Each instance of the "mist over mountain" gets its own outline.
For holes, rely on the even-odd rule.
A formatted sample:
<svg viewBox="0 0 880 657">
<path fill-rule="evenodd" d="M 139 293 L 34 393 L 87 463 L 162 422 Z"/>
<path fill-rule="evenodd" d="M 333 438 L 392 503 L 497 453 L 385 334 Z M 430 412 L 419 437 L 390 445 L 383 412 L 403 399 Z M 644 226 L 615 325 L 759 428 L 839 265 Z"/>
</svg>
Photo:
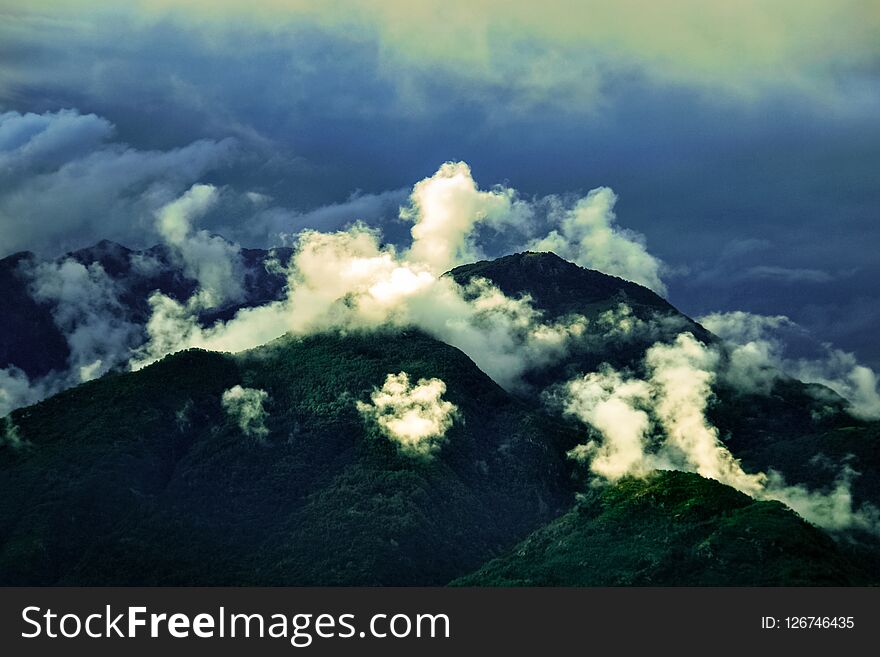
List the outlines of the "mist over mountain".
<svg viewBox="0 0 880 657">
<path fill-rule="evenodd" d="M 732 386 L 730 347 L 647 288 L 569 263 L 552 254 L 527 253 L 457 267 L 444 276 L 479 313 L 464 318 L 476 330 L 512 342 L 500 355 L 550 345 L 526 358 L 519 382 L 505 391 L 460 350 L 415 327 L 336 322 L 232 355 L 187 349 L 133 372 L 116 371 L 8 415 L 0 444 L 0 578 L 4 583 L 57 584 L 509 584 L 543 585 L 642 584 L 873 584 L 878 550 L 877 423 L 852 416 L 843 397 L 778 374 L 764 392 Z M 192 282 L 169 265 L 144 282 L 130 265 L 142 255 L 105 243 L 73 256 L 86 267 L 95 262 L 115 281 L 134 282 L 123 297 L 126 316 L 145 318 L 150 283 L 161 280 L 165 294 L 184 300 L 196 292 Z M 265 252 L 250 252 L 254 275 L 240 304 L 278 303 L 286 293 Z M 350 313 L 358 301 L 349 295 L 332 313 Z"/>
</svg>

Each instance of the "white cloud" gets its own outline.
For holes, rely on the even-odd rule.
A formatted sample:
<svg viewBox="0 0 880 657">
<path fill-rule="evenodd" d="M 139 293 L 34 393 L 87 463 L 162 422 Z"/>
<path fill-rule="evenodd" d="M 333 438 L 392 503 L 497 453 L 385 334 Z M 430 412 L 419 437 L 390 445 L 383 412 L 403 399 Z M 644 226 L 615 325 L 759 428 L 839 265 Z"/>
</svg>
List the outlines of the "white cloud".
<svg viewBox="0 0 880 657">
<path fill-rule="evenodd" d="M 356 222 L 346 230 L 328 233 L 311 230 L 300 232 L 288 272 L 288 288 L 285 300 L 240 311 L 232 320 L 203 329 L 186 306 L 156 293 L 150 300 L 154 311 L 146 329 L 151 339 L 131 363 L 138 368 L 174 350 L 192 346 L 233 352 L 253 347 L 288 332 L 301 335 L 329 329 L 373 328 L 381 325 L 414 326 L 462 350 L 503 387 L 516 388 L 525 370 L 550 363 L 566 355 L 570 342 L 584 334 L 586 319 L 572 316 L 548 323 L 526 298 L 511 299 L 484 281 L 473 281 L 466 289 L 440 274 L 474 248 L 471 237 L 477 222 L 496 223 L 521 220 L 522 214 L 511 192 L 478 192 L 465 164 L 446 165 L 414 187 L 412 206 L 403 213 L 414 224 L 412 248 L 400 252 L 392 245 L 381 245 L 378 231 Z"/>
<path fill-rule="evenodd" d="M 356 402 L 357 409 L 365 418 L 376 422 L 382 433 L 391 440 L 397 443 L 401 451 L 409 456 L 429 458 L 436 454 L 442 446 L 446 433 L 452 425 L 457 413 L 457 406 L 442 398 L 447 389 L 445 383 L 438 378 L 420 379 L 413 385 L 406 371 L 395 374 L 389 373 L 381 389 L 375 389 L 371 395 L 371 403 Z"/>
<path fill-rule="evenodd" d="M 666 288 L 660 277 L 663 264 L 646 250 L 644 237 L 637 233 L 616 226 L 616 217 L 613 210 L 617 197 L 610 188 L 602 187 L 591 191 L 571 208 L 566 208 L 558 204 L 553 211 L 559 226 L 544 237 L 530 242 L 528 248 L 534 251 L 551 251 L 563 258 L 583 266 L 626 279 L 643 285 L 662 295 L 666 294 Z"/>
<path fill-rule="evenodd" d="M 408 257 L 412 261 L 423 263 L 435 274 L 440 274 L 457 265 L 480 259 L 482 254 L 473 241 L 473 230 L 477 223 L 484 222 L 495 226 L 519 220 L 524 206 L 517 203 L 514 190 L 500 187 L 490 191 L 479 190 L 467 164 L 463 162 L 447 162 L 432 176 L 421 181 L 414 186 L 411 196 L 411 208 L 401 215 L 416 222 L 411 231 L 413 238 Z"/>
<path fill-rule="evenodd" d="M 190 305 L 197 309 L 218 307 L 225 303 L 240 301 L 244 294 L 242 285 L 243 273 L 239 246 L 231 243 L 218 236 L 212 236 L 205 230 L 194 231 L 192 225 L 195 220 L 202 216 L 216 204 L 218 197 L 218 190 L 212 185 L 196 184 L 181 196 L 160 208 L 156 213 L 156 227 L 165 242 L 171 247 L 173 256 L 182 265 L 185 274 L 199 283 L 199 289 Z"/>
<path fill-rule="evenodd" d="M 606 480 L 615 481 L 624 476 L 642 477 L 657 469 L 670 469 L 694 472 L 728 485 L 757 499 L 782 501 L 811 522 L 832 531 L 855 528 L 880 533 L 880 511 L 869 503 L 855 509 L 850 489 L 853 471 L 846 466 L 830 491 L 809 490 L 804 485 L 789 485 L 777 471 L 747 473 L 721 441 L 717 430 L 705 416 L 721 357 L 715 349 L 699 343 L 688 333 L 683 333 L 671 344 L 656 344 L 646 351 L 645 363 L 648 376 L 644 380 L 626 376 L 610 368 L 567 382 L 561 394 L 564 411 L 590 425 L 601 435 L 601 439 L 588 441 L 570 451 L 570 457 L 588 466 L 593 473 Z"/>
<path fill-rule="evenodd" d="M 120 287 L 97 262 L 86 266 L 68 257 L 60 262 L 31 263 L 23 272 L 28 279 L 31 296 L 37 301 L 49 305 L 54 322 L 66 339 L 70 352 L 68 363 L 68 377 L 74 384 L 98 377 L 126 360 L 129 350 L 141 338 L 141 328 L 129 320 L 126 310 L 119 301 Z"/>
<path fill-rule="evenodd" d="M 844 466 L 838 478 L 828 491 L 812 491 L 801 485 L 788 485 L 779 473 L 771 470 L 768 475 L 769 479 L 763 498 L 774 499 L 782 502 L 802 516 L 817 525 L 832 531 L 841 531 L 854 528 L 880 535 L 880 510 L 872 504 L 865 504 L 858 508 L 854 508 L 854 502 L 851 490 L 851 481 L 857 475 L 850 467 Z"/>
<path fill-rule="evenodd" d="M 726 313 L 715 313 L 699 318 L 701 324 L 729 343 L 729 367 L 724 374 L 726 381 L 738 389 L 748 392 L 769 392 L 774 381 L 783 373 L 808 383 L 819 383 L 831 389 L 849 402 L 849 410 L 853 415 L 866 419 L 880 419 L 880 393 L 878 389 L 876 372 L 858 362 L 854 355 L 826 344 L 818 345 L 819 355 L 814 357 L 789 357 L 787 341 L 790 337 L 805 338 L 807 332 L 786 316 L 766 316 L 737 311 Z"/>
<path fill-rule="evenodd" d="M 15 366 L 0 369 L 0 417 L 6 416 L 14 409 L 36 403 L 53 392 L 54 388 L 48 386 L 49 381 L 42 381 L 34 382 L 30 381 L 26 374 Z"/>
<path fill-rule="evenodd" d="M 266 423 L 268 414 L 263 406 L 268 399 L 268 393 L 260 389 L 242 387 L 241 385 L 236 385 L 224 391 L 221 398 L 221 404 L 228 415 L 238 426 L 241 431 L 245 436 L 252 437 L 260 441 L 265 440 L 269 433 Z"/>
<path fill-rule="evenodd" d="M 698 342 L 690 333 L 682 333 L 672 345 L 656 344 L 647 351 L 645 359 L 651 382 L 655 389 L 655 412 L 666 436 L 665 447 L 669 461 L 686 469 L 692 469 L 704 477 L 715 479 L 753 495 L 760 490 L 764 479 L 763 475 L 748 475 L 720 440 L 717 429 L 708 422 L 705 413 L 710 399 L 718 361 L 718 353 Z"/>
<path fill-rule="evenodd" d="M 593 472 L 611 481 L 615 481 L 628 474 L 642 476 L 652 469 L 646 449 L 646 441 L 651 421 L 645 409 L 650 404 L 652 392 L 650 385 L 644 381 L 634 379 L 624 380 L 620 373 L 608 368 L 568 382 L 564 410 L 596 428 L 605 439 L 598 441 L 590 441 L 573 449 L 569 455 L 576 460 L 589 463 Z"/>
</svg>

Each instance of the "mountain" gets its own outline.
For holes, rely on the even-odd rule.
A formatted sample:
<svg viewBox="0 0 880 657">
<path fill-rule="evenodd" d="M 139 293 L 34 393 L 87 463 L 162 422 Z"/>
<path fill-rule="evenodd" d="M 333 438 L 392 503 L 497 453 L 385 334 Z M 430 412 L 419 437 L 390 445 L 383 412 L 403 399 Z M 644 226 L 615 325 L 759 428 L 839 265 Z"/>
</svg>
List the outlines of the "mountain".
<svg viewBox="0 0 880 657">
<path fill-rule="evenodd" d="M 716 337 L 651 290 L 632 282 L 573 264 L 552 253 L 527 252 L 456 267 L 447 274 L 463 286 L 479 278 L 487 279 L 508 296 L 514 298 L 528 297 L 546 320 L 555 321 L 577 316 L 585 317 L 589 321 L 584 337 L 572 345 L 566 358 L 527 374 L 524 379 L 535 388 L 541 389 L 593 370 L 606 363 L 614 367 L 641 371 L 645 350 L 658 341 L 671 342 L 680 332 L 689 332 L 706 344 L 718 342 Z"/>
<path fill-rule="evenodd" d="M 286 338 L 235 357 L 200 351 L 181 352 L 139 372 L 108 375 L 11 414 L 24 447 L 0 449 L 0 582 L 7 584 L 354 584 L 383 585 L 442 584 L 471 570 L 565 510 L 574 498 L 564 454 L 577 437 L 506 393 L 457 350 L 416 332 L 395 334 L 323 335 L 301 340 Z M 416 379 L 438 377 L 447 383 L 445 398 L 458 407 L 458 415 L 438 455 L 430 461 L 403 454 L 356 411 L 356 401 L 367 402 L 389 374 L 403 371 Z M 263 441 L 246 436 L 221 408 L 221 395 L 236 384 L 267 391 L 268 433 Z"/>
<path fill-rule="evenodd" d="M 515 297 L 527 294 L 538 308 L 554 319 L 575 313 L 592 316 L 603 310 L 612 309 L 620 303 L 626 303 L 643 319 L 658 312 L 668 315 L 680 315 L 674 307 L 654 292 L 642 286 L 620 278 L 578 266 L 550 252 L 525 252 L 460 266 L 447 273 L 460 284 L 465 284 L 477 277 L 488 279 L 507 295 Z M 707 332 L 691 321 L 694 331 L 707 336 Z"/>
<path fill-rule="evenodd" d="M 326 333 L 300 339 L 289 336 L 236 356 L 189 349 L 136 372 L 115 372 L 12 413 L 0 422 L 0 584 L 396 585 L 479 584 L 875 584 L 880 552 L 873 534 L 831 538 L 778 503 L 757 502 L 723 485 L 692 474 L 670 472 L 593 488 L 565 453 L 585 439 L 588 429 L 546 409 L 541 391 L 605 364 L 642 376 L 645 349 L 688 330 L 705 344 L 721 348 L 717 338 L 645 287 L 570 264 L 552 254 L 524 253 L 456 268 L 447 274 L 463 285 L 485 277 L 512 298 L 529 297 L 546 321 L 563 321 L 575 314 L 588 318 L 588 331 L 558 362 L 526 374 L 531 387 L 511 393 L 494 384 L 463 352 L 414 330 Z M 855 502 L 880 503 L 880 423 L 857 420 L 829 390 L 780 377 L 768 394 L 745 394 L 718 382 L 707 413 L 724 443 L 749 471 L 776 469 L 788 482 L 827 492 L 845 471 Z M 441 379 L 446 387 L 443 398 L 457 408 L 444 442 L 432 459 L 408 455 L 359 409 L 390 376 L 404 371 L 412 381 Z M 21 273 L 37 261 L 29 254 L 0 260 L 1 302 L 9 312 L 0 314 L 0 353 L 29 371 L 48 371 L 66 358 L 50 306 L 33 300 Z M 144 321 L 152 288 L 183 300 L 195 288 L 162 248 L 137 253 L 106 241 L 68 257 L 87 265 L 97 263 L 115 285 L 123 311 Z M 266 262 L 278 252 L 242 250 L 248 299 L 215 311 L 213 318 L 280 296 L 284 281 Z M 261 400 L 265 428 L 256 433 L 224 407 L 224 396 L 240 385 Z"/>
<path fill-rule="evenodd" d="M 719 483 L 691 473 L 664 471 L 645 480 L 625 479 L 616 484 L 584 495 L 572 510 L 533 534 L 499 558 L 493 560 L 474 573 L 453 581 L 456 586 L 724 586 L 735 582 L 739 586 L 797 586 L 877 584 L 877 574 L 848 556 L 832 539 L 777 502 L 760 502 Z"/>
</svg>

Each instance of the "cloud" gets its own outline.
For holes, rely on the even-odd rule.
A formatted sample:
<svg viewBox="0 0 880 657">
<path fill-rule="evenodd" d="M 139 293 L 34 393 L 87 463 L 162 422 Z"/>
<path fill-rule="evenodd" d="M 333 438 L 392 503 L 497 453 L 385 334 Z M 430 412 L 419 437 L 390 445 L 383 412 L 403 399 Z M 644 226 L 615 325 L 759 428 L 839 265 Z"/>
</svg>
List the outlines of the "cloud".
<svg viewBox="0 0 880 657">
<path fill-rule="evenodd" d="M 419 2 L 350 0 L 321 4 L 306 0 L 257 0 L 246 5 L 234 0 L 200 0 L 183 4 L 169 0 L 147 0 L 129 5 L 123 13 L 114 5 L 113 18 L 126 17 L 135 30 L 171 22 L 195 32 L 208 48 L 234 29 L 265 37 L 307 28 L 368 40 L 380 53 L 383 69 L 407 82 L 419 72 L 438 71 L 475 85 L 508 87 L 530 101 L 597 102 L 604 84 L 623 74 L 636 72 L 655 83 L 685 85 L 747 99 L 781 88 L 826 98 L 842 86 L 840 79 L 859 78 L 877 62 L 880 21 L 870 6 L 856 0 L 783 0 L 773 3 L 745 0 L 732 6 L 701 3 L 694 0 L 671 0 L 656 8 L 636 0 L 612 3 L 553 0 L 539 5 L 491 0 L 478 3 Z M 93 0 L 77 6 L 79 21 L 87 23 L 107 18 L 108 0 Z M 42 0 L 28 5 L 33 13 L 41 10 L 57 17 L 67 7 L 55 0 Z"/>
<path fill-rule="evenodd" d="M 506 223 L 519 223 L 521 215 L 530 212 L 525 206 L 517 203 L 514 190 L 501 187 L 488 191 L 479 191 L 467 164 L 463 162 L 447 162 L 432 176 L 421 181 L 414 186 L 411 196 L 411 208 L 402 215 L 415 221 L 412 231 L 412 244 L 408 255 L 409 259 L 425 264 L 437 275 L 457 265 L 478 260 L 482 254 L 473 242 L 473 231 L 477 223 L 483 222 L 497 226 Z"/>
<path fill-rule="evenodd" d="M 12 449 L 19 449 L 25 442 L 21 435 L 19 427 L 14 424 L 11 417 L 7 415 L 3 418 L 2 427 L 2 434 L 0 434 L 0 447 L 8 446 Z M 0 415 L 2 415 L 2 410 L 0 410 Z"/>
<path fill-rule="evenodd" d="M 717 429 L 706 420 L 705 412 L 711 396 L 718 360 L 716 352 L 699 342 L 689 333 L 679 334 L 673 345 L 656 344 L 647 351 L 645 359 L 651 381 L 655 387 L 655 412 L 666 435 L 666 446 L 672 463 L 680 463 L 685 467 L 692 467 L 700 475 L 727 483 L 742 491 L 754 494 L 763 482 L 763 475 L 747 475 L 720 440 Z"/>
<path fill-rule="evenodd" d="M 880 510 L 872 504 L 865 504 L 855 510 L 851 489 L 851 481 L 857 474 L 851 467 L 844 465 L 838 478 L 828 491 L 811 491 L 802 485 L 788 485 L 778 472 L 770 470 L 765 496 L 784 503 L 803 517 L 818 525 L 831 531 L 843 531 L 854 528 L 880 535 Z"/>
<path fill-rule="evenodd" d="M 764 475 L 747 475 L 720 440 L 716 428 L 706 420 L 705 412 L 711 396 L 718 358 L 716 353 L 699 342 L 689 333 L 681 333 L 672 344 L 657 343 L 646 351 L 645 362 L 648 376 L 646 380 L 626 378 L 610 368 L 570 382 L 566 385 L 564 410 L 595 427 L 603 436 L 603 442 L 592 442 L 574 450 L 570 455 L 575 459 L 589 462 L 592 471 L 612 481 L 629 474 L 640 476 L 657 469 L 677 469 L 696 472 L 705 477 L 715 479 L 753 495 L 761 489 Z M 649 450 L 650 430 L 653 424 L 649 410 L 664 437 L 659 449 Z"/>
<path fill-rule="evenodd" d="M 191 301 L 198 309 L 218 307 L 225 303 L 240 301 L 245 294 L 242 286 L 243 270 L 239 247 L 218 236 L 211 236 L 205 230 L 193 231 L 192 223 L 217 203 L 218 190 L 212 185 L 196 184 L 180 197 L 160 208 L 156 213 L 157 230 L 171 250 L 174 259 L 182 265 L 185 274 L 199 283 L 199 290 Z"/>
<path fill-rule="evenodd" d="M 100 264 L 94 263 L 87 266 L 71 258 L 56 261 L 42 262 L 25 259 L 19 266 L 22 277 L 27 281 L 29 293 L 33 299 L 49 308 L 53 321 L 67 342 L 69 354 L 65 368 L 31 380 L 24 371 L 14 366 L 0 370 L 0 417 L 17 408 L 33 404 L 60 391 L 99 377 L 111 370 L 127 363 L 132 349 L 143 340 L 143 328 L 131 319 L 120 301 L 121 285 L 107 274 Z"/>
<path fill-rule="evenodd" d="M 345 201 L 326 205 L 301 213 L 293 213 L 287 212 L 278 214 L 274 224 L 279 232 L 294 230 L 299 231 L 306 229 L 329 231 L 358 221 L 371 225 L 386 223 L 388 219 L 397 217 L 401 206 L 406 204 L 411 190 L 405 188 L 377 193 L 356 193 L 349 196 Z M 295 240 L 295 234 L 284 234 L 287 240 Z"/>
<path fill-rule="evenodd" d="M 668 338 L 688 329 L 690 321 L 682 315 L 676 314 L 652 316 L 648 321 L 639 317 L 633 312 L 632 307 L 625 303 L 619 303 L 614 307 L 598 314 L 593 324 L 594 329 L 593 336 L 603 343 L 613 342 L 619 344 L 634 341 L 646 341 L 657 342 Z"/>
<path fill-rule="evenodd" d="M 172 190 L 184 189 L 206 172 L 224 165 L 232 156 L 234 143 L 228 139 L 219 141 L 201 140 L 182 147 L 164 151 L 140 151 L 110 140 L 115 129 L 107 120 L 92 114 L 82 115 L 73 109 L 40 114 L 9 112 L 0 115 L 0 256 L 19 250 L 32 250 L 41 253 L 52 253 L 91 244 L 104 237 L 141 244 L 152 214 Z"/>
<path fill-rule="evenodd" d="M 77 111 L 68 109 L 44 114 L 9 112 L 0 114 L 0 170 L 5 177 L 13 177 L 28 172 L 44 172 L 54 170 L 72 159 L 83 156 L 98 148 L 113 135 L 114 129 L 110 122 L 93 114 L 81 115 Z"/>
<path fill-rule="evenodd" d="M 256 346 L 288 332 L 301 335 L 333 329 L 356 330 L 384 326 L 414 326 L 468 354 L 487 374 L 504 387 L 517 388 L 525 371 L 554 362 L 565 355 L 571 342 L 585 333 L 585 318 L 568 317 L 546 322 L 527 298 L 510 299 L 485 281 L 475 281 L 463 288 L 441 272 L 476 252 L 473 235 L 478 223 L 500 225 L 521 223 L 526 214 L 512 191 L 497 189 L 491 192 L 478 191 L 466 164 L 444 164 L 435 175 L 415 185 L 411 205 L 403 210 L 404 217 L 413 224 L 411 247 L 401 250 L 390 244 L 382 244 L 379 231 L 358 222 L 339 232 L 302 231 L 297 237 L 294 255 L 289 263 L 287 293 L 284 300 L 240 311 L 232 320 L 201 328 L 194 313 L 185 305 L 157 293 L 150 298 L 152 314 L 147 326 L 149 341 L 132 360 L 132 366 L 138 368 L 185 346 L 236 352 Z"/>
<path fill-rule="evenodd" d="M 511 299 L 484 281 L 476 281 L 464 289 L 450 278 L 435 275 L 432 265 L 412 260 L 412 250 L 401 256 L 390 246 L 380 247 L 376 233 L 363 226 L 355 226 L 349 231 L 325 234 L 311 232 L 304 234 L 292 262 L 293 273 L 289 297 L 294 331 L 311 331 L 335 328 L 370 328 L 385 324 L 418 327 L 435 337 L 461 349 L 502 386 L 515 387 L 519 378 L 526 370 L 564 355 L 567 339 L 581 332 L 582 322 L 577 319 L 546 323 L 527 299 Z"/>
<path fill-rule="evenodd" d="M 868 420 L 880 418 L 880 393 L 878 389 L 876 373 L 870 368 L 859 363 L 854 355 L 824 343 L 813 344 L 815 355 L 803 356 L 789 355 L 793 343 L 810 339 L 806 331 L 786 316 L 766 316 L 737 311 L 707 315 L 698 319 L 702 325 L 729 343 L 729 366 L 724 376 L 729 384 L 741 391 L 767 393 L 776 379 L 783 373 L 808 383 L 819 383 L 831 389 L 849 402 L 848 410 L 855 416 Z"/>
<path fill-rule="evenodd" d="M 559 228 L 553 230 L 544 237 L 530 242 L 528 248 L 535 251 L 551 251 L 563 258 L 583 266 L 639 283 L 662 295 L 666 294 L 666 287 L 660 279 L 663 264 L 646 250 L 644 237 L 632 231 L 618 228 L 615 224 L 616 218 L 613 209 L 618 198 L 610 188 L 602 187 L 591 191 L 586 197 L 578 200 L 572 208 L 565 208 L 557 204 L 553 214 L 558 216 Z"/>
<path fill-rule="evenodd" d="M 769 284 L 786 285 L 820 284 L 832 282 L 852 275 L 853 271 L 839 271 L 834 273 L 820 269 L 805 267 L 789 267 L 777 265 L 761 264 L 748 265 L 744 260 L 755 257 L 758 253 L 765 252 L 773 246 L 768 240 L 751 238 L 733 240 L 725 245 L 718 257 L 709 267 L 701 267 L 694 273 L 694 281 L 712 286 L 761 282 Z"/>
<path fill-rule="evenodd" d="M 45 381 L 32 382 L 23 371 L 16 367 L 12 366 L 0 370 L 0 417 L 7 416 L 13 409 L 33 404 L 43 399 L 56 390 L 48 385 L 51 382 Z"/>
<path fill-rule="evenodd" d="M 567 384 L 565 407 L 565 412 L 575 416 L 594 427 L 605 439 L 600 441 L 593 441 L 577 446 L 568 455 L 581 462 L 588 462 L 593 472 L 611 481 L 615 481 L 628 474 L 640 476 L 646 475 L 652 468 L 646 453 L 646 437 L 651 422 L 646 409 L 650 404 L 652 389 L 647 382 L 633 379 L 625 381 L 620 373 L 604 367 L 601 371 L 588 374 Z"/>
<path fill-rule="evenodd" d="M 302 232 L 290 264 L 287 296 L 284 300 L 239 311 L 233 319 L 205 328 L 198 325 L 195 315 L 184 305 L 158 293 L 151 296 L 152 315 L 147 324 L 148 341 L 131 364 L 137 369 L 171 352 L 191 346 L 224 351 L 238 351 L 260 345 L 287 332 L 303 335 L 329 330 L 363 330 L 382 326 L 417 327 L 436 338 L 464 350 L 493 380 L 508 388 L 518 388 L 522 374 L 535 367 L 551 363 L 565 355 L 571 342 L 583 334 L 586 324 L 585 318 L 574 317 L 546 322 L 528 298 L 510 299 L 486 281 L 474 281 L 464 289 L 449 277 L 434 275 L 428 265 L 406 259 L 391 245 L 380 246 L 377 232 L 360 223 L 336 233 Z"/>
<path fill-rule="evenodd" d="M 159 262 L 141 255 L 132 259 L 133 276 L 111 277 L 98 262 L 83 264 L 70 257 L 51 261 L 23 260 L 18 271 L 27 284 L 30 297 L 49 308 L 53 321 L 67 342 L 69 354 L 65 369 L 32 381 L 20 369 L 7 368 L 0 379 L 0 410 L 8 411 L 40 400 L 61 390 L 98 377 L 127 363 L 142 345 L 146 330 L 121 300 L 138 278 L 155 276 Z M 157 230 L 169 246 L 172 259 L 182 268 L 184 274 L 200 283 L 197 291 L 184 306 L 156 292 L 150 298 L 153 305 L 176 309 L 176 320 L 170 330 L 180 331 L 172 339 L 178 345 L 197 325 L 196 315 L 199 311 L 241 299 L 243 275 L 238 246 L 192 228 L 192 222 L 213 205 L 218 191 L 212 186 L 196 185 L 179 198 L 156 209 Z M 38 121 L 34 132 L 48 123 Z M 24 136 L 19 141 L 30 143 L 34 139 Z M 161 315 L 154 315 L 154 324 L 162 319 Z M 165 341 L 170 349 L 170 336 Z"/>
<path fill-rule="evenodd" d="M 114 367 L 126 361 L 130 349 L 141 340 L 142 328 L 128 319 L 127 312 L 119 300 L 121 289 L 119 283 L 113 280 L 97 262 L 86 266 L 70 258 L 61 261 L 45 262 L 24 262 L 22 272 L 29 282 L 29 291 L 34 300 L 49 305 L 54 322 L 66 339 L 70 352 L 67 377 L 72 383 L 79 383 L 99 377 Z"/>
<path fill-rule="evenodd" d="M 799 359 L 793 363 L 793 372 L 795 377 L 806 382 L 822 384 L 831 389 L 849 402 L 848 410 L 857 417 L 868 420 L 880 419 L 880 397 L 877 374 L 869 367 L 859 364 L 853 354 L 828 347 L 828 355 L 823 359 Z"/>
<path fill-rule="evenodd" d="M 229 417 L 236 423 L 243 434 L 248 437 L 252 437 L 260 441 L 265 440 L 269 433 L 266 423 L 268 414 L 263 406 L 269 397 L 266 391 L 259 389 L 242 387 L 240 384 L 224 391 L 221 398 L 221 405 Z"/>
<path fill-rule="evenodd" d="M 790 284 L 805 283 L 826 283 L 835 280 L 835 276 L 825 271 L 807 268 L 793 268 L 763 265 L 749 268 L 742 275 L 742 280 L 767 280 Z"/>
<path fill-rule="evenodd" d="M 454 420 L 458 409 L 454 404 L 441 398 L 446 391 L 446 384 L 438 378 L 420 379 L 413 385 L 406 371 L 397 374 L 389 373 L 381 389 L 374 389 L 370 404 L 358 400 L 355 405 L 364 418 L 375 422 L 386 437 L 398 444 L 400 451 L 408 456 L 430 458 L 439 451 Z"/>
<path fill-rule="evenodd" d="M 718 430 L 707 419 L 706 410 L 713 395 L 712 389 L 721 360 L 716 350 L 699 342 L 689 333 L 681 333 L 672 344 L 656 344 L 647 350 L 645 357 L 646 379 L 627 376 L 608 367 L 568 382 L 556 396 L 564 411 L 592 427 L 600 436 L 573 448 L 568 455 L 605 480 L 616 481 L 625 476 L 643 477 L 658 469 L 691 471 L 726 484 L 757 499 L 777 500 L 785 503 L 809 521 L 828 530 L 862 529 L 880 534 L 880 510 L 869 503 L 855 509 L 849 485 L 855 472 L 846 466 L 830 491 L 809 490 L 804 485 L 789 485 L 777 471 L 747 473 L 719 438 Z"/>
</svg>

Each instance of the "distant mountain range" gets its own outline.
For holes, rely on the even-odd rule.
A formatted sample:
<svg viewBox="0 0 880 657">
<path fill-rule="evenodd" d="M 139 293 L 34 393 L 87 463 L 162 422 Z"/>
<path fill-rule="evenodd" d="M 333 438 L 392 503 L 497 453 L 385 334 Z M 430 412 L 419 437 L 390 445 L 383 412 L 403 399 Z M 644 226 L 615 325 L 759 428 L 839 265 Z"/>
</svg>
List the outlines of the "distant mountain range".
<svg viewBox="0 0 880 657">
<path fill-rule="evenodd" d="M 527 295 L 548 320 L 580 315 L 597 324 L 621 312 L 629 326 L 640 321 L 650 328 L 597 342 L 589 333 L 560 359 L 526 372 L 524 389 L 506 392 L 459 350 L 414 329 L 326 332 L 306 337 L 287 336 L 238 355 L 187 349 L 136 372 L 116 371 L 9 414 L 0 442 L 0 583 L 40 585 L 684 585 L 842 585 L 879 583 L 880 543 L 867 532 L 838 535 L 819 530 L 779 502 L 755 500 L 727 486 L 693 473 L 664 471 L 611 484 L 596 484 L 567 454 L 584 440 L 585 427 L 546 402 L 545 394 L 568 379 L 608 366 L 642 375 L 646 349 L 686 331 L 708 346 L 721 342 L 715 336 L 645 287 L 571 264 L 550 253 L 527 253 L 461 266 L 446 274 L 462 285 L 482 277 L 513 299 Z M 727 446 L 749 471 L 774 469 L 788 480 L 827 490 L 845 464 L 858 468 L 850 490 L 856 503 L 880 503 L 880 424 L 850 417 L 841 398 L 781 376 L 768 394 L 744 393 L 719 382 L 708 413 Z M 0 368 L 14 366 L 33 377 L 65 368 L 70 352 L 51 305 L 34 300 L 23 272 L 37 260 L 29 253 L 0 260 Z M 455 417 L 433 459 L 413 458 L 393 444 L 361 411 L 389 375 L 403 371 L 414 381 L 441 380 Z M 83 264 L 98 263 L 118 286 L 125 315 L 143 326 L 149 317 L 148 294 L 155 289 L 183 301 L 196 289 L 161 247 L 138 253 L 104 241 L 68 256 Z M 243 250 L 246 297 L 203 317 L 208 322 L 282 296 L 286 278 L 268 263 L 289 258 L 290 251 Z M 250 415 L 230 414 L 227 402 L 237 394 L 253 394 L 259 401 Z M 132 263 L 146 256 L 154 266 L 139 269 Z"/>
<path fill-rule="evenodd" d="M 29 274 L 35 265 L 46 262 L 29 252 L 19 252 L 0 260 L 0 369 L 15 366 L 31 378 L 66 369 L 69 349 L 63 333 L 53 320 L 52 313 L 57 304 L 50 300 L 35 300 L 29 290 L 34 282 Z M 150 313 L 148 298 L 150 293 L 157 290 L 178 301 L 186 301 L 197 288 L 197 281 L 187 277 L 164 244 L 142 251 L 132 250 L 113 242 L 105 240 L 91 247 L 72 252 L 48 262 L 57 265 L 69 259 L 86 266 L 99 265 L 115 285 L 122 315 L 137 325 L 145 325 Z M 282 272 L 266 267 L 270 260 L 285 262 L 290 259 L 291 249 L 284 247 L 270 250 L 240 249 L 241 260 L 244 267 L 243 286 L 245 295 L 243 299 L 202 314 L 205 322 L 229 318 L 240 308 L 263 304 L 282 295 L 286 279 Z"/>
</svg>

